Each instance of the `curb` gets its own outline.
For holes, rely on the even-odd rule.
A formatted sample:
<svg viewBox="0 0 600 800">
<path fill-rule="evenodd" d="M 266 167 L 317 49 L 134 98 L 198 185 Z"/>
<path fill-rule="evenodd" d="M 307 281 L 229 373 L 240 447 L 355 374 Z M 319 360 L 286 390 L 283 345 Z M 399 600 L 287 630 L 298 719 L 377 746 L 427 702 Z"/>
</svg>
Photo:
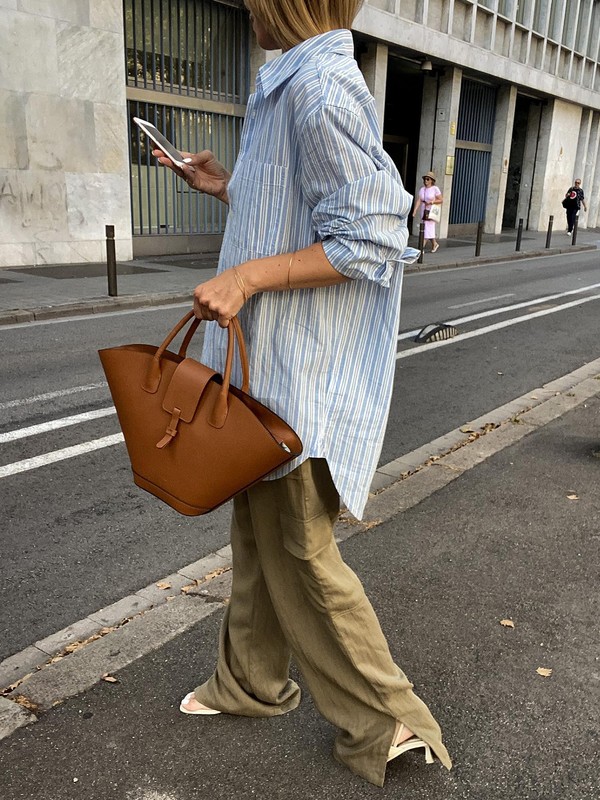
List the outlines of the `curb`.
<svg viewBox="0 0 600 800">
<path fill-rule="evenodd" d="M 176 293 L 154 293 L 134 295 L 112 298 L 95 298 L 52 306 L 13 310 L 0 312 L 0 326 L 70 317 L 91 314 L 95 314 L 148 307 L 192 302 L 193 296 L 192 291 Z"/>
<path fill-rule="evenodd" d="M 228 546 L 80 621 L 0 663 L 0 685 L 10 678 L 14 682 L 0 693 L 0 740 L 22 727 L 38 720 L 38 715 L 69 698 L 86 690 L 107 677 L 114 681 L 112 674 L 166 643 L 224 606 L 229 595 L 231 576 L 231 552 Z M 419 503 L 472 468 L 600 393 L 600 358 L 593 362 L 522 396 L 377 470 L 364 521 L 357 521 L 342 515 L 336 527 L 336 541 L 341 542 L 356 534 L 369 531 Z M 182 593 L 178 596 L 167 594 L 169 589 Z M 93 623 L 96 633 L 89 635 Z M 48 660 L 51 651 L 56 654 Z"/>
</svg>

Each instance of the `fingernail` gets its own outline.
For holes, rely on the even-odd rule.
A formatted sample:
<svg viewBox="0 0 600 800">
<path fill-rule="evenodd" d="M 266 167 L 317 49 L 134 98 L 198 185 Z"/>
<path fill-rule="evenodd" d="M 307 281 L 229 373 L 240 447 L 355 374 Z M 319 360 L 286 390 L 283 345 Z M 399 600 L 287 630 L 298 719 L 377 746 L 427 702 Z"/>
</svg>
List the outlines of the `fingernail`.
<svg viewBox="0 0 600 800">
<path fill-rule="evenodd" d="M 192 158 L 188 157 L 183 159 L 184 163 L 190 163 L 192 162 Z"/>
</svg>

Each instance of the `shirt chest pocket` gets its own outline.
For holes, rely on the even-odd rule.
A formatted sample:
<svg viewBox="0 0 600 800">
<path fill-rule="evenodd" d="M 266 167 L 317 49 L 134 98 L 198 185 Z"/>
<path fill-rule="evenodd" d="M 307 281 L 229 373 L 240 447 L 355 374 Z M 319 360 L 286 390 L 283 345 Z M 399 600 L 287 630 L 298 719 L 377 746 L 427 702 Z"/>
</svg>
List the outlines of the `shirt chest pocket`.
<svg viewBox="0 0 600 800">
<path fill-rule="evenodd" d="M 241 250 L 248 252 L 248 257 L 273 255 L 280 252 L 284 234 L 283 228 L 287 204 L 286 197 L 288 186 L 288 168 L 279 165 L 242 159 L 238 163 L 229 185 L 231 212 L 228 224 L 232 229 L 228 232 Z"/>
</svg>

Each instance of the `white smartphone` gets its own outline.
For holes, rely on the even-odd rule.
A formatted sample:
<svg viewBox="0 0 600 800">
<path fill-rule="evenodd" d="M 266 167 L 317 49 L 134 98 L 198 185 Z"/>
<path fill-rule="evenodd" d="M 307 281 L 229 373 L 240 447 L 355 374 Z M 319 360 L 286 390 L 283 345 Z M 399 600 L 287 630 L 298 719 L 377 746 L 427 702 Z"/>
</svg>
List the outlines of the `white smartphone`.
<svg viewBox="0 0 600 800">
<path fill-rule="evenodd" d="M 180 167 L 185 164 L 189 167 L 190 158 L 184 158 L 181 152 L 177 150 L 174 146 L 154 125 L 143 119 L 133 116 L 133 120 L 138 126 L 163 152 L 174 164 Z"/>
</svg>

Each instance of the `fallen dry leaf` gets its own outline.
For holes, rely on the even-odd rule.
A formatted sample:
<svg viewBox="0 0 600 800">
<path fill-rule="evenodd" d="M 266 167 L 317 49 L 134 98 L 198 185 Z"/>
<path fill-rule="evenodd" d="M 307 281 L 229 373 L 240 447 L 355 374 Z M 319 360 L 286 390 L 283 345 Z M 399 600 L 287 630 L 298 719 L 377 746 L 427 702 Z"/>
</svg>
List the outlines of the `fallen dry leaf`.
<svg viewBox="0 0 600 800">
<path fill-rule="evenodd" d="M 579 499 L 578 495 L 574 493 L 567 495 L 567 499 L 574 501 Z"/>
<path fill-rule="evenodd" d="M 493 430 L 499 427 L 499 423 L 488 422 L 482 427 L 482 431 L 485 433 L 491 432 Z"/>
<path fill-rule="evenodd" d="M 209 573 L 205 575 L 203 581 L 208 581 L 230 570 L 230 567 L 225 567 L 221 568 L 218 568 Z M 199 584 L 199 581 L 196 582 Z"/>
<path fill-rule="evenodd" d="M 38 713 L 39 709 L 37 705 L 27 697 L 23 695 L 15 695 L 12 699 L 21 706 L 26 709 L 33 712 Z"/>
<path fill-rule="evenodd" d="M 118 679 L 111 675 L 107 673 L 102 676 L 101 680 L 102 680 L 109 683 L 118 683 Z"/>
<path fill-rule="evenodd" d="M 553 670 L 548 668 L 539 667 L 536 671 L 537 673 L 538 674 L 544 677 L 548 677 L 552 675 Z"/>
<path fill-rule="evenodd" d="M 167 590 L 171 588 L 171 584 L 167 582 L 163 581 L 156 583 L 157 588 L 164 590 Z"/>
<path fill-rule="evenodd" d="M 514 622 L 510 619 L 504 619 L 500 621 L 500 624 L 505 627 L 515 628 L 515 626 Z"/>
<path fill-rule="evenodd" d="M 475 433 L 475 431 L 467 425 L 466 425 L 460 428 L 460 430 L 461 432 L 466 433 Z"/>
<path fill-rule="evenodd" d="M 181 590 L 182 593 L 187 594 L 194 588 L 195 588 L 196 584 L 190 584 L 192 585 L 187 585 L 182 587 Z"/>
</svg>

